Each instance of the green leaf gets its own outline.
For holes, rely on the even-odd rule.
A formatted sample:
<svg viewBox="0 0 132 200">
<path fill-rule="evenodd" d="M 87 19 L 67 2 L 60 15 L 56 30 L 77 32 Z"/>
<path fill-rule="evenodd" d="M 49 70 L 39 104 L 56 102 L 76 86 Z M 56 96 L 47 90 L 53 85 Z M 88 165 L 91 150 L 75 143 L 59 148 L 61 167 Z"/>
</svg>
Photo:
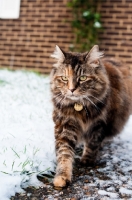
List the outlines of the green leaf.
<svg viewBox="0 0 132 200">
<path fill-rule="evenodd" d="M 96 20 L 100 20 L 100 14 L 99 13 L 95 13 L 94 15 Z"/>
</svg>

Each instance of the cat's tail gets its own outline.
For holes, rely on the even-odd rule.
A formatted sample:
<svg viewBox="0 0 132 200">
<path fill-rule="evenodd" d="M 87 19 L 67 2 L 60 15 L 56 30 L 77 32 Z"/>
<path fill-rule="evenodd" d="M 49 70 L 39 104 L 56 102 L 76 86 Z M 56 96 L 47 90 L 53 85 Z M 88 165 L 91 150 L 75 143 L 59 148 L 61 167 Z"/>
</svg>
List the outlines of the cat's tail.
<svg viewBox="0 0 132 200">
<path fill-rule="evenodd" d="M 130 114 L 132 114 L 132 76 L 130 76 L 124 81 L 126 81 L 127 93 L 128 91 L 130 105 Z"/>
<path fill-rule="evenodd" d="M 130 112 L 131 115 L 132 113 L 132 66 L 129 66 L 123 62 L 117 59 L 110 57 L 106 57 L 101 59 L 103 61 L 104 65 L 110 65 L 115 67 L 119 69 L 118 70 L 121 72 L 123 79 L 123 80 L 125 83 L 127 95 L 129 99 L 128 100 L 130 107 L 129 106 Z"/>
<path fill-rule="evenodd" d="M 131 80 L 131 89 L 129 90 L 131 90 L 130 94 L 131 104 L 131 115 L 132 113 L 132 77 Z"/>
</svg>

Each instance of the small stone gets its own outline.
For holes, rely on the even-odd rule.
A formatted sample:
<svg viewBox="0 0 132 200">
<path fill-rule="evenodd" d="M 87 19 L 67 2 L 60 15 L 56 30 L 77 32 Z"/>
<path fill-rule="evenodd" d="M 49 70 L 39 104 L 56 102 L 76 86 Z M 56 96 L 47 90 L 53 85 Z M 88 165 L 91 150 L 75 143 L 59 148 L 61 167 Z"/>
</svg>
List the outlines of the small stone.
<svg viewBox="0 0 132 200">
<path fill-rule="evenodd" d="M 62 191 L 58 194 L 62 195 L 63 193 L 63 191 Z"/>
<path fill-rule="evenodd" d="M 32 200 L 38 200 L 38 198 L 34 197 L 32 198 L 30 199 Z"/>
<path fill-rule="evenodd" d="M 27 196 L 30 197 L 31 195 L 31 193 L 27 193 Z"/>
<path fill-rule="evenodd" d="M 91 196 L 91 193 L 89 192 L 84 193 L 89 196 Z"/>
<path fill-rule="evenodd" d="M 21 193 L 20 196 L 26 196 L 26 194 L 25 193 Z"/>
<path fill-rule="evenodd" d="M 87 190 L 89 188 L 86 184 L 83 188 L 85 190 Z"/>
</svg>

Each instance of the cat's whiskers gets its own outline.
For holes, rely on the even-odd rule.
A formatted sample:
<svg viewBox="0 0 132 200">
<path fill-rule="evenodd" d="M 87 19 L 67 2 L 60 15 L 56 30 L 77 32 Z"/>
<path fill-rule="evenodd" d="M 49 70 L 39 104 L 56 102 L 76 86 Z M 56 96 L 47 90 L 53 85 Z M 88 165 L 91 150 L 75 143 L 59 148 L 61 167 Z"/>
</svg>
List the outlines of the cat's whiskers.
<svg viewBox="0 0 132 200">
<path fill-rule="evenodd" d="M 103 104 L 105 103 L 96 97 L 92 95 L 89 95 L 94 98 Z"/>
<path fill-rule="evenodd" d="M 56 96 L 54 98 L 55 101 L 59 101 L 58 100 L 61 96 L 62 94 L 61 93 Z"/>
<path fill-rule="evenodd" d="M 89 97 L 85 97 L 93 106 L 94 104 L 94 106 L 99 113 L 100 111 L 100 110 L 96 105 Z"/>
<path fill-rule="evenodd" d="M 58 97 L 62 95 L 60 92 L 59 94 L 54 97 Z"/>
<path fill-rule="evenodd" d="M 65 97 L 61 100 L 63 100 L 61 104 L 61 108 L 63 106 L 64 102 L 64 100 L 67 98 Z"/>
<path fill-rule="evenodd" d="M 61 101 L 62 101 L 64 97 L 62 95 L 61 99 L 59 96 L 58 99 L 59 97 L 58 101 L 56 97 L 57 103 L 58 106 L 60 104 L 61 106 Z"/>
</svg>

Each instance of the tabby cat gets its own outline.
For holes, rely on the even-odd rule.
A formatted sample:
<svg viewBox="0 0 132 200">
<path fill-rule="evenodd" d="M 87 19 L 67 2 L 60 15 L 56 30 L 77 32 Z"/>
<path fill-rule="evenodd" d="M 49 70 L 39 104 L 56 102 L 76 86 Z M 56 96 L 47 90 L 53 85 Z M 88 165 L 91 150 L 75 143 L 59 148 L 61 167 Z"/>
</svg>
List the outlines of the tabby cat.
<svg viewBox="0 0 132 200">
<path fill-rule="evenodd" d="M 52 56 L 57 61 L 54 65 L 51 75 L 51 85 L 52 99 L 54 107 L 53 116 L 53 120 L 55 124 L 55 135 L 56 151 L 57 163 L 56 174 L 53 183 L 55 187 L 64 187 L 67 183 L 71 181 L 72 175 L 73 161 L 74 163 L 75 148 L 78 143 L 83 143 L 84 147 L 81 162 L 84 164 L 92 164 L 95 160 L 101 144 L 105 138 L 114 136 L 122 130 L 132 111 L 132 80 L 129 71 L 126 67 L 112 59 L 103 58 L 103 53 L 99 51 L 98 45 L 95 45 L 89 52 L 83 53 L 64 52 L 57 45 Z"/>
</svg>

